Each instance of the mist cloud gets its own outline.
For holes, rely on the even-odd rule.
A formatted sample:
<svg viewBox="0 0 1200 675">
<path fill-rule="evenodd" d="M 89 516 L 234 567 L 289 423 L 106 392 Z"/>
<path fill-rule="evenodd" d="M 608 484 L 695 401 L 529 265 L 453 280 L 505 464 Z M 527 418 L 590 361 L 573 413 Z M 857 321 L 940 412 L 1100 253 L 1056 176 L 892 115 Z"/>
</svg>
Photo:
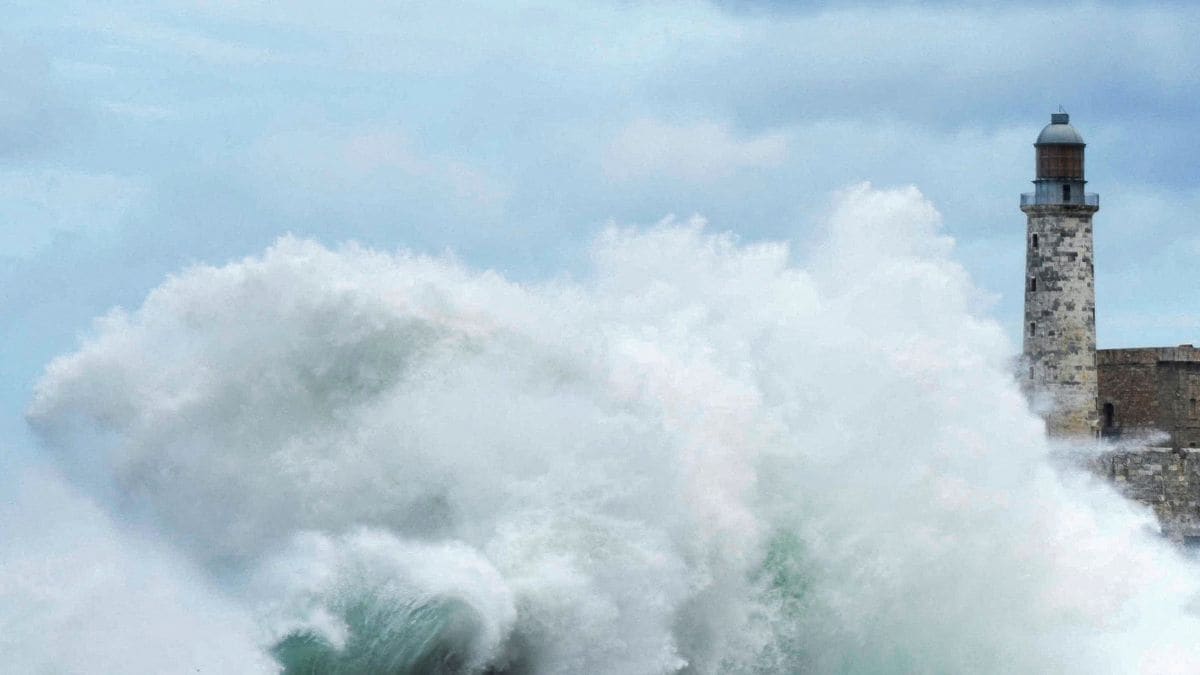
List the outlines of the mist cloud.
<svg viewBox="0 0 1200 675">
<path fill-rule="evenodd" d="M 1194 664 L 1194 621 L 1179 601 L 1196 592 L 1193 571 L 1145 532 L 1151 517 L 1084 476 L 1057 476 L 1038 422 L 1007 371 L 1010 348 L 999 326 L 973 313 L 975 291 L 939 227 L 939 215 L 917 190 L 878 191 L 862 184 L 840 194 L 811 263 L 797 268 L 784 244 L 739 245 L 731 235 L 706 233 L 702 221 L 607 231 L 593 246 L 591 276 L 578 283 L 517 284 L 448 260 L 283 239 L 259 257 L 186 270 L 152 292 L 139 309 L 105 316 L 86 345 L 47 367 L 29 417 L 70 477 L 123 519 L 172 543 L 262 618 L 279 658 L 420 663 L 445 656 L 469 670 L 485 664 L 544 672 L 752 672 L 756 669 L 875 672 L 900 662 L 917 671 L 1131 672 L 1141 663 Z"/>
</svg>

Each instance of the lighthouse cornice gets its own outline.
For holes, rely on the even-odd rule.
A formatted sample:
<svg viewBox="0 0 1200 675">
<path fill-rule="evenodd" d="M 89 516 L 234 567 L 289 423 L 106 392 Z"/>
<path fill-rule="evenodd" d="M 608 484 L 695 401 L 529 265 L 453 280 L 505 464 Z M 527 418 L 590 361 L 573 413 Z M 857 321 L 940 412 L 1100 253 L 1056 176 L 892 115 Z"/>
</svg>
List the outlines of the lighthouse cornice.
<svg viewBox="0 0 1200 675">
<path fill-rule="evenodd" d="M 1091 194 L 1087 197 L 1097 197 L 1096 203 L 1088 204 L 1045 204 L 1033 203 L 1027 204 L 1023 202 L 1020 208 L 1022 212 L 1032 215 L 1052 215 L 1056 214 L 1069 215 L 1090 215 L 1095 213 L 1099 210 L 1098 199 L 1098 195 Z"/>
<path fill-rule="evenodd" d="M 1039 185 L 1039 191 L 1031 193 L 1021 193 L 1020 198 L 1020 206 L 1023 211 L 1030 207 L 1045 207 L 1052 208 L 1075 207 L 1089 207 L 1094 211 L 1099 209 L 1099 195 L 1095 193 L 1085 193 L 1081 190 L 1073 191 L 1064 195 L 1062 190 L 1045 190 L 1043 185 Z"/>
</svg>

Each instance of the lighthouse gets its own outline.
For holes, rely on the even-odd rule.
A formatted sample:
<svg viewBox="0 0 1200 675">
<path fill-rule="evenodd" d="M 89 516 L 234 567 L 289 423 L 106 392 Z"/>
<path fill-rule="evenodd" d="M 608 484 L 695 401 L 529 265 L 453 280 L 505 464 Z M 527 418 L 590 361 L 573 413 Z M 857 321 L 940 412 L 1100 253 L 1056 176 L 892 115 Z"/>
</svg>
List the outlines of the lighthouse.
<svg viewBox="0 0 1200 675">
<path fill-rule="evenodd" d="M 1098 195 L 1085 193 L 1085 143 L 1065 112 L 1051 114 L 1051 122 L 1041 131 L 1035 144 L 1036 172 L 1034 192 L 1021 194 L 1021 210 L 1027 215 L 1026 270 L 1024 303 L 1023 376 L 1026 390 L 1045 417 L 1048 432 L 1055 437 L 1094 436 L 1098 425 L 1093 237 L 1092 218 L 1098 209 Z"/>
</svg>

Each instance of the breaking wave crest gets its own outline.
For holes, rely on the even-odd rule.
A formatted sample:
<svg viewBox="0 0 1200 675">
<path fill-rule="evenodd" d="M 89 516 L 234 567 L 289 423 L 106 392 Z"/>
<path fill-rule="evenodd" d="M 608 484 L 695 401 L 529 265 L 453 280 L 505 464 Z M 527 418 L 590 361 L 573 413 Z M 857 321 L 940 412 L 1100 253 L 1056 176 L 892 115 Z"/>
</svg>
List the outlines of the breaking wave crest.
<svg viewBox="0 0 1200 675">
<path fill-rule="evenodd" d="M 222 266 L 188 268 L 151 293 L 140 308 L 103 317 L 81 349 L 48 365 L 28 417 L 67 475 L 128 529 L 167 543 L 260 632 L 252 638 L 270 658 L 244 667 L 298 673 L 391 673 L 1156 672 L 1197 667 L 1197 620 L 1184 608 L 1196 591 L 1195 571 L 1150 535 L 1150 516 L 1081 475 L 1055 473 L 1040 423 L 1028 410 L 1008 372 L 1011 345 L 978 308 L 986 302 L 956 262 L 933 208 L 914 190 L 877 191 L 864 184 L 838 196 L 821 242 L 799 264 L 784 243 L 743 244 L 694 222 L 607 231 L 593 244 L 593 270 L 581 279 L 522 285 L 450 260 L 283 238 L 261 256 Z"/>
</svg>

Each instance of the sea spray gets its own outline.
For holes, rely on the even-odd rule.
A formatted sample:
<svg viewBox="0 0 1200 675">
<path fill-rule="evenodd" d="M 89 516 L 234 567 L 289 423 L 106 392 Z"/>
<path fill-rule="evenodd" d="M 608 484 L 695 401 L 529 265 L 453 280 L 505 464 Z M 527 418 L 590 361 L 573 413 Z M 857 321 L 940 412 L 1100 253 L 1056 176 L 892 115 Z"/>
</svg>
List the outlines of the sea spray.
<svg viewBox="0 0 1200 675">
<path fill-rule="evenodd" d="M 837 196 L 824 236 L 798 263 L 785 243 L 740 244 L 730 234 L 709 234 L 701 221 L 605 231 L 594 244 L 592 270 L 579 280 L 519 285 L 450 260 L 282 239 L 258 258 L 185 270 L 151 293 L 139 309 L 106 316 L 79 350 L 50 363 L 30 407 L 30 420 L 69 476 L 129 526 L 171 544 L 261 625 L 263 650 L 294 672 L 443 671 L 536 673 L 991 672 L 1132 672 L 1197 666 L 1196 619 L 1185 608 L 1197 589 L 1196 571 L 1147 533 L 1151 517 L 1088 477 L 1055 473 L 1043 434 L 1008 373 L 1010 346 L 961 267 L 931 205 L 913 189 L 877 191 L 863 184 Z"/>
<path fill-rule="evenodd" d="M 273 673 L 275 666 L 262 646 L 271 636 L 244 605 L 173 550 L 161 537 L 141 536 L 116 523 L 96 505 L 73 490 L 57 475 L 41 466 L 15 475 L 19 488 L 0 499 L 0 672 L 18 674 L 149 673 Z"/>
<path fill-rule="evenodd" d="M 498 661 L 495 654 L 511 629 L 515 616 L 514 601 L 503 579 L 488 562 L 471 549 L 458 544 L 435 544 L 404 542 L 383 531 L 360 530 L 336 539 L 314 533 L 297 535 L 287 551 L 259 570 L 254 587 L 259 590 L 260 606 L 268 608 L 280 637 L 272 650 L 287 672 L 312 673 L 473 672 Z"/>
</svg>

